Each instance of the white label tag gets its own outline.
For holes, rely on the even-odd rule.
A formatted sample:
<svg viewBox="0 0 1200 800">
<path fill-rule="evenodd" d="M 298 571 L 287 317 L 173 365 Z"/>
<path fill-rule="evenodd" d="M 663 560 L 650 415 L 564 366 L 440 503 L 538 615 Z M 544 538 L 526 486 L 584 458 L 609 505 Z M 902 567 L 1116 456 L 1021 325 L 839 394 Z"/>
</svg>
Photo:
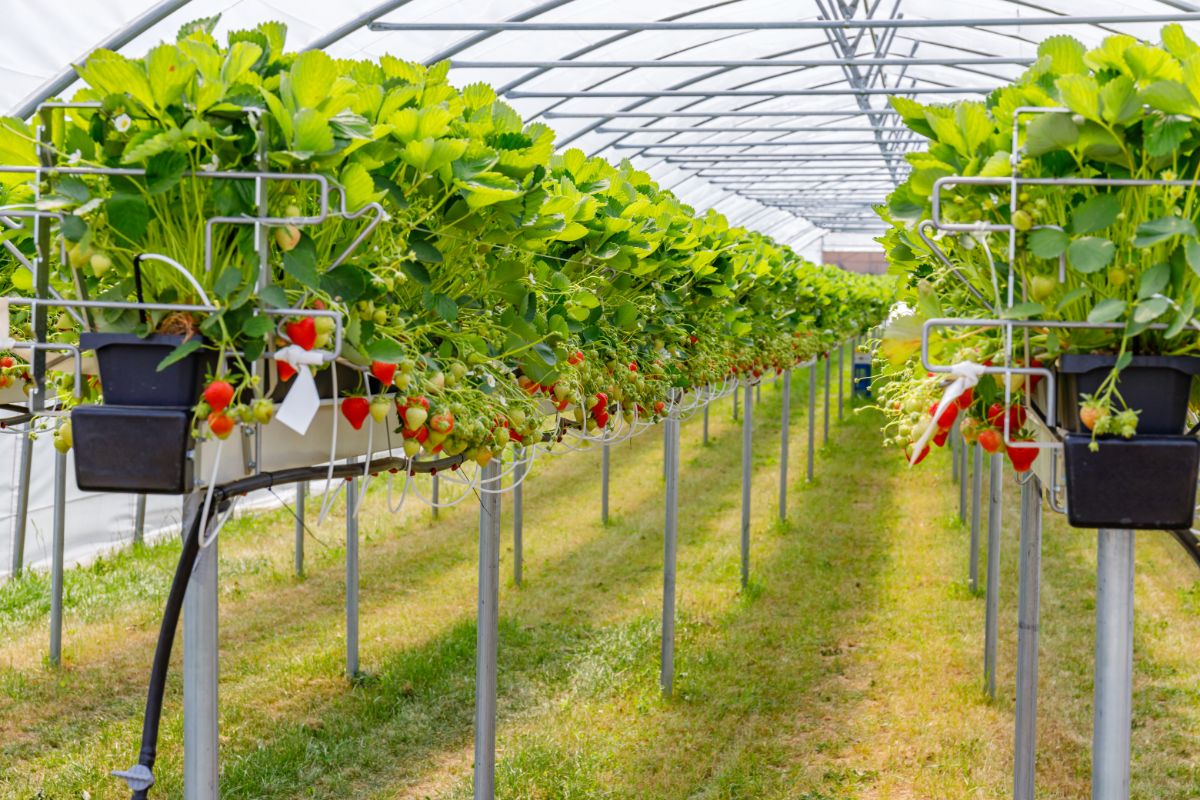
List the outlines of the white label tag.
<svg viewBox="0 0 1200 800">
<path fill-rule="evenodd" d="M 274 419 L 301 435 L 306 433 L 320 406 L 320 400 L 313 376 L 307 366 L 302 366 L 298 369 L 291 388 L 276 413 Z"/>
</svg>

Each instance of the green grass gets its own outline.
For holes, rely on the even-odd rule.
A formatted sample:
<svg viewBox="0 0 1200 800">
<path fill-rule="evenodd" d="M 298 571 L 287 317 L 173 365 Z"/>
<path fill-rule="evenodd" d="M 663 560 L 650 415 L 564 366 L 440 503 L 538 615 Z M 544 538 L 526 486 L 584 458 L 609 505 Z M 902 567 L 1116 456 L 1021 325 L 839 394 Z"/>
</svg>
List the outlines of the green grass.
<svg viewBox="0 0 1200 800">
<path fill-rule="evenodd" d="M 1006 482 L 1001 591 L 1000 695 L 993 703 L 982 695 L 983 601 L 966 590 L 967 532 L 955 519 L 958 497 L 942 452 L 912 472 L 879 445 L 873 413 L 849 414 L 818 455 L 816 481 L 805 484 L 805 375 L 794 382 L 788 523 L 776 524 L 779 390 L 767 386 L 755 411 L 752 584 L 739 591 L 740 426 L 730 420 L 728 400 L 712 410 L 710 446 L 701 447 L 699 419 L 683 427 L 675 694 L 665 699 L 657 687 L 662 545 L 661 437 L 651 433 L 614 451 L 610 525 L 599 524 L 599 457 L 595 452 L 540 459 L 526 491 L 524 587 L 512 585 L 508 520 L 502 561 L 498 797 L 515 799 L 646 798 L 837 800 L 880 798 L 997 798 L 1010 796 L 1016 588 L 1016 486 Z M 305 578 L 292 576 L 292 519 L 284 510 L 236 519 L 221 535 L 222 795 L 227 798 L 470 798 L 477 520 L 471 500 L 435 521 L 416 503 L 391 516 L 376 485 L 362 517 L 361 679 L 344 680 L 342 506 L 309 536 Z M 135 761 L 150 652 L 178 544 L 166 542 L 108 557 L 68 575 L 65 666 L 44 668 L 47 581 L 36 574 L 0 588 L 0 798 L 118 798 L 126 795 L 106 771 Z M 1166 537 L 1143 533 L 1138 540 L 1134 770 L 1134 797 L 1183 799 L 1200 795 L 1200 681 L 1200 575 Z M 1040 798 L 1078 798 L 1089 794 L 1095 536 L 1046 513 L 1043 576 L 1038 785 Z M 157 798 L 181 794 L 181 699 L 177 652 L 161 738 Z"/>
</svg>

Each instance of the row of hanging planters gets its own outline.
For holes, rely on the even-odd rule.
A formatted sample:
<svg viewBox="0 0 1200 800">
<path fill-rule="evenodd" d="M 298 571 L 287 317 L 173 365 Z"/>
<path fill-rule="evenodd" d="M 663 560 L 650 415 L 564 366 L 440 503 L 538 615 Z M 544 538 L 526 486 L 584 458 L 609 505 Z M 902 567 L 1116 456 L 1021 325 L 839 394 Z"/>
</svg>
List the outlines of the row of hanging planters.
<svg viewBox="0 0 1200 800">
<path fill-rule="evenodd" d="M 188 413 L 170 436 L 226 438 L 241 425 L 269 424 L 300 370 L 313 370 L 321 396 L 336 395 L 346 425 L 395 424 L 409 457 L 456 455 L 484 464 L 511 443 L 534 441 L 563 421 L 585 432 L 663 413 L 670 389 L 718 385 L 732 377 L 788 368 L 879 322 L 891 303 L 892 281 L 811 264 L 765 236 L 732 226 L 716 212 L 698 213 L 625 161 L 617 167 L 575 149 L 555 154 L 553 132 L 542 124 L 527 124 L 486 85 L 451 86 L 446 62 L 428 67 L 385 56 L 377 62 L 334 59 L 320 51 L 286 52 L 284 25 L 270 22 L 216 41 L 213 18 L 188 25 L 139 60 L 101 49 L 76 69 L 85 85 L 69 108 L 50 110 L 42 147 L 29 124 L 10 119 L 0 122 L 0 164 L 30 166 L 45 156 L 56 168 L 36 183 L 31 173 L 0 172 L 0 213 L 31 209 L 50 214 L 49 287 L 64 299 L 145 302 L 150 308 L 83 309 L 51 318 L 49 339 L 96 351 L 100 376 L 76 388 L 72 372 L 50 373 L 50 387 L 63 406 L 81 405 L 55 434 L 60 450 L 82 442 L 80 421 L 88 420 L 92 450 L 116 447 L 137 429 L 136 414 L 116 429 L 104 409 L 159 407 Z M 23 224 L 2 234 L 0 281 L 5 294 L 30 295 L 35 281 L 26 266 L 36 249 L 33 219 L 12 218 Z M 34 338 L 27 306 L 12 306 L 12 335 L 20 341 Z M 29 379 L 19 348 L 0 361 L 1 373 Z"/>
<path fill-rule="evenodd" d="M 1069 521 L 1079 527 L 1187 528 L 1192 522 L 1200 444 L 1186 427 L 1195 417 L 1194 377 L 1199 371 L 1200 232 L 1197 223 L 1197 180 L 1200 176 L 1200 47 L 1177 25 L 1168 25 L 1155 44 L 1116 34 L 1091 51 L 1069 36 L 1052 37 L 1039 46 L 1037 61 L 1015 82 L 992 93 L 985 101 L 926 106 L 902 97 L 892 103 L 908 127 L 930 139 L 928 147 L 907 156 L 913 170 L 879 212 L 893 226 L 882 239 L 910 312 L 893 322 L 883 343 L 888 381 L 881 391 L 887 439 L 915 463 L 925 457 L 927 440 L 941 443 L 957 417 L 964 437 L 992 453 L 1005 451 L 1016 471 L 1029 470 L 1039 452 L 1032 440 L 1048 427 L 1064 443 Z M 946 376 L 928 374 L 918 355 L 923 324 L 931 318 L 970 318 L 982 323 L 939 326 L 929 339 L 929 361 L 956 366 L 953 402 L 944 403 Z M 1054 397 L 1042 376 L 985 374 L 970 365 L 1052 370 Z M 996 319 L 1015 321 L 1010 329 L 981 321 Z"/>
</svg>

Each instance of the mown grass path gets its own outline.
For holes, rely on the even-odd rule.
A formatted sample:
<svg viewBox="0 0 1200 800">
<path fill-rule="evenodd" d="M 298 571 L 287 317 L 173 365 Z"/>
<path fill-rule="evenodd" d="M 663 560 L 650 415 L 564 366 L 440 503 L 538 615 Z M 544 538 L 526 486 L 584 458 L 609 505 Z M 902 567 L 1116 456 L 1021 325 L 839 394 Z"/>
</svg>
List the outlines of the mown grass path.
<svg viewBox="0 0 1200 800">
<path fill-rule="evenodd" d="M 612 453 L 612 523 L 599 525 L 599 456 L 595 452 L 540 459 L 526 488 L 525 586 L 512 586 L 508 514 L 502 563 L 498 793 L 504 798 L 837 798 L 999 798 L 1011 795 L 1012 690 L 1016 632 L 1017 487 L 1006 482 L 998 701 L 981 694 L 983 601 L 966 590 L 967 533 L 954 518 L 957 496 L 942 452 L 912 472 L 880 445 L 873 413 L 848 414 L 818 457 L 816 482 L 804 484 L 806 375 L 794 384 L 789 523 L 776 524 L 779 392 L 769 385 L 756 412 L 751 589 L 739 592 L 740 426 L 730 420 L 728 400 L 712 410 L 712 443 L 702 448 L 698 418 L 683 428 L 676 694 L 664 700 L 657 687 L 662 545 L 661 437 L 652 432 Z M 243 518 L 222 533 L 221 693 L 223 792 L 225 798 L 465 798 L 471 796 L 476 520 L 471 501 L 435 522 L 415 504 L 395 517 L 375 490 L 362 517 L 362 679 L 352 686 L 342 678 L 342 521 L 337 512 L 310 538 L 307 578 L 291 576 L 291 522 L 285 511 Z M 68 583 L 65 667 L 44 669 L 46 582 L 38 576 L 0 588 L 0 798 L 119 798 L 126 794 L 106 772 L 134 761 L 155 624 L 179 547 L 166 542 L 71 572 Z M 1200 576 L 1164 536 L 1141 534 L 1138 541 L 1134 797 L 1179 799 L 1200 796 Z M 1038 785 L 1042 799 L 1088 796 L 1095 537 L 1047 513 L 1044 547 Z M 181 791 L 180 682 L 177 670 L 169 686 L 155 797 L 178 797 Z"/>
</svg>

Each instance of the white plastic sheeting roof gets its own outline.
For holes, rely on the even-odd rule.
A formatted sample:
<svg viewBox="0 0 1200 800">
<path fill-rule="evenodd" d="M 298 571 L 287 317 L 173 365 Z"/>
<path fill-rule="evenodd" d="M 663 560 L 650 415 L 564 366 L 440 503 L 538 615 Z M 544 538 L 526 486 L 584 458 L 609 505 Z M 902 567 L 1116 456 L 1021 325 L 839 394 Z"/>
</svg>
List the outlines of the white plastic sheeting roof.
<svg viewBox="0 0 1200 800">
<path fill-rule="evenodd" d="M 1200 6 L 1176 0 L 1038 0 L 973 0 L 950 3 L 931 0 L 711 0 L 707 2 L 611 0 L 602 3 L 565 0 L 490 2 L 486 0 L 285 0 L 57 0 L 53 3 L 9 0 L 0 39 L 0 107 L 11 113 L 29 108 L 53 89 L 60 93 L 71 66 L 99 45 L 138 55 L 194 18 L 221 14 L 218 32 L 246 28 L 272 18 L 288 23 L 290 48 L 322 47 L 337 57 L 376 57 L 386 53 L 425 63 L 452 58 L 452 79 L 461 85 L 482 80 L 496 86 L 527 119 L 543 118 L 559 132 L 559 142 L 616 160 L 628 156 L 694 206 L 716 208 L 732 220 L 809 251 L 826 231 L 855 233 L 879 227 L 870 209 L 904 173 L 902 153 L 917 144 L 888 112 L 887 93 L 911 93 L 924 101 L 968 98 L 1017 76 L 1044 38 L 1062 33 L 1074 36 L 1090 46 L 1114 32 L 1155 40 L 1164 21 L 1099 20 L 1095 17 L 1178 16 L 1193 38 L 1200 38 Z M 848 27 L 812 27 L 815 20 L 856 20 Z M 961 20 L 952 26 L 916 24 L 921 20 Z M 371 23 L 401 25 L 401 30 L 372 30 Z M 419 29 L 410 25 L 458 25 L 455 29 Z M 642 31 L 636 23 L 671 23 Z M 1002 20 L 1021 24 L 983 24 L 971 21 Z M 1051 26 L 1035 21 L 1063 16 Z M 567 22 L 570 30 L 546 30 Z"/>
</svg>

